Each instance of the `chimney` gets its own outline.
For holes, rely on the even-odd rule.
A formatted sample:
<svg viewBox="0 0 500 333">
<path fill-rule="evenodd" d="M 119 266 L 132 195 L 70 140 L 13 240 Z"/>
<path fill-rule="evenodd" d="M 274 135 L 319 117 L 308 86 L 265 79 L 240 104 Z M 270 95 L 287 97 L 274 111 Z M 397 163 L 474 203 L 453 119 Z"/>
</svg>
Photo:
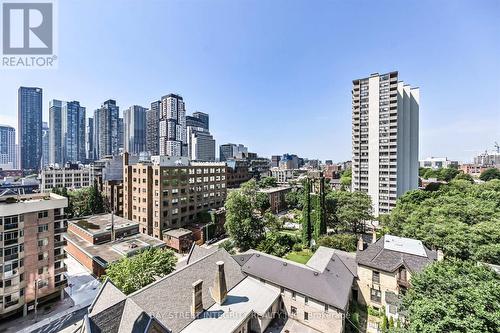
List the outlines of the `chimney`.
<svg viewBox="0 0 500 333">
<path fill-rule="evenodd" d="M 442 250 L 440 249 L 438 249 L 437 252 L 437 261 L 442 261 L 444 258 L 444 254 Z"/>
<path fill-rule="evenodd" d="M 364 244 L 362 236 L 359 236 L 358 238 L 357 247 L 358 251 L 363 251 L 364 249 Z"/>
<path fill-rule="evenodd" d="M 372 243 L 375 243 L 377 240 L 376 230 L 374 226 L 372 232 Z"/>
<path fill-rule="evenodd" d="M 203 310 L 202 292 L 202 288 L 203 280 L 198 280 L 192 284 L 192 296 L 191 315 L 194 317 L 198 316 Z"/>
<path fill-rule="evenodd" d="M 223 304 L 227 296 L 227 288 L 224 269 L 224 262 L 222 261 L 218 261 L 217 263 L 216 261 L 217 269 L 213 288 L 211 290 L 212 297 L 216 303 L 221 304 Z"/>
</svg>

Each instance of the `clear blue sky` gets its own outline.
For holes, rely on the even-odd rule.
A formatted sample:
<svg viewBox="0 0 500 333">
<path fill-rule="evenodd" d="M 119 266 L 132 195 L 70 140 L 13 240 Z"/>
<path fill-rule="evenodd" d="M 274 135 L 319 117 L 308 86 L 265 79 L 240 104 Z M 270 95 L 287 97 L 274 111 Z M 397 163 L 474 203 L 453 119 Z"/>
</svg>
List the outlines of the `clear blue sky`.
<svg viewBox="0 0 500 333">
<path fill-rule="evenodd" d="M 398 71 L 405 82 L 421 88 L 420 128 L 420 157 L 441 156 L 467 161 L 476 153 L 493 147 L 493 141 L 500 141 L 500 1 L 421 0 L 411 1 L 346 1 L 268 0 L 141 1 L 59 0 L 59 66 L 57 70 L 0 71 L 0 123 L 17 124 L 17 90 L 20 85 L 43 87 L 44 91 L 44 120 L 48 120 L 49 99 L 78 100 L 86 107 L 89 116 L 106 99 L 115 98 L 122 110 L 134 103 L 149 107 L 150 102 L 172 91 L 184 96 L 188 112 L 201 111 L 211 114 L 211 130 L 219 144 L 227 142 L 243 143 L 263 157 L 288 152 L 311 158 L 342 160 L 351 159 L 351 81 L 374 72 Z"/>
</svg>

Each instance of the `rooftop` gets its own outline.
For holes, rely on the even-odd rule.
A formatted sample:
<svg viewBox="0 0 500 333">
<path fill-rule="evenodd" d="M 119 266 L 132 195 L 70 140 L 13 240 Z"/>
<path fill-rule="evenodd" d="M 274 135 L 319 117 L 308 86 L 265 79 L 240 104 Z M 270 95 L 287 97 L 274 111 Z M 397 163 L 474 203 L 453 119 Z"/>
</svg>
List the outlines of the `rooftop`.
<svg viewBox="0 0 500 333">
<path fill-rule="evenodd" d="M 267 285 L 251 277 L 247 277 L 232 289 L 228 294 L 224 303 L 220 305 L 216 303 L 209 308 L 199 317 L 188 325 L 181 333 L 228 332 L 234 332 L 253 312 L 262 317 L 281 294 L 278 288 Z"/>
<path fill-rule="evenodd" d="M 68 221 L 68 223 L 73 224 L 83 229 L 89 233 L 93 235 L 105 232 L 110 232 L 112 223 L 112 214 L 103 214 L 99 215 L 95 215 L 87 217 L 81 219 Z M 115 230 L 122 228 L 133 227 L 138 226 L 139 223 L 120 217 L 116 215 L 113 215 L 113 221 Z"/>
<path fill-rule="evenodd" d="M 384 271 L 391 272 L 396 271 L 402 264 L 412 272 L 419 272 L 428 264 L 437 259 L 437 252 L 430 250 L 423 245 L 421 241 L 407 238 L 403 238 L 390 235 L 385 235 L 362 251 L 358 251 L 356 257 L 358 264 Z"/>
<path fill-rule="evenodd" d="M 288 186 L 283 186 L 281 187 L 277 187 L 265 188 L 259 189 L 260 192 L 267 193 L 274 193 L 289 190 L 292 188 Z"/>
<path fill-rule="evenodd" d="M 118 260 L 126 256 L 131 256 L 141 250 L 151 247 L 164 247 L 165 243 L 162 241 L 151 236 L 140 233 L 109 242 L 100 244 L 93 244 L 72 233 L 68 233 L 63 236 L 71 243 L 103 266 Z"/>
<path fill-rule="evenodd" d="M 182 228 L 179 228 L 175 229 L 171 229 L 164 232 L 164 235 L 170 236 L 175 238 L 179 238 L 183 236 L 190 235 L 192 234 L 192 231 Z"/>
<path fill-rule="evenodd" d="M 0 216 L 14 215 L 22 213 L 28 213 L 51 209 L 63 208 L 67 206 L 68 201 L 66 197 L 51 193 L 44 193 L 42 194 L 38 193 L 36 194 L 29 194 L 18 196 L 8 196 L 0 197 Z"/>
</svg>

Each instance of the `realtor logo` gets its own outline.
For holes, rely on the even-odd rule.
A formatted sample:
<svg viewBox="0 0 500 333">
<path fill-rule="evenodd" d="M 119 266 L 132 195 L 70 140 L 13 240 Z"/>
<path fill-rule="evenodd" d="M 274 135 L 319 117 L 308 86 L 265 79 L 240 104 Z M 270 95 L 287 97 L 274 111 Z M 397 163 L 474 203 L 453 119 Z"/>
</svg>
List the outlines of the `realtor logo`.
<svg viewBox="0 0 500 333">
<path fill-rule="evenodd" d="M 2 5 L 2 48 L 3 52 L 2 63 L 2 67 L 54 67 L 54 62 L 57 58 L 54 54 L 54 5 L 52 1 L 35 2 L 38 0 L 31 0 L 31 2 L 4 2 Z"/>
</svg>

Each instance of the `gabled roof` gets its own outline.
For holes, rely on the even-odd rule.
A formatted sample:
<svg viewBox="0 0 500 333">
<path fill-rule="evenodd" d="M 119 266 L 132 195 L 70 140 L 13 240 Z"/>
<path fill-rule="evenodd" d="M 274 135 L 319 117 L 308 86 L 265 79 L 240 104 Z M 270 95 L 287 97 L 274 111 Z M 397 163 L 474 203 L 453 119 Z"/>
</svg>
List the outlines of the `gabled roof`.
<svg viewBox="0 0 500 333">
<path fill-rule="evenodd" d="M 329 257 L 328 263 L 324 264 L 325 260 L 317 260 L 317 262 L 322 262 L 322 271 L 306 265 L 299 264 L 277 257 L 262 253 L 256 252 L 243 264 L 242 271 L 249 275 L 266 280 L 278 285 L 305 295 L 345 311 L 347 308 L 354 275 L 347 267 L 341 259 L 336 255 Z M 326 250 L 321 255 L 329 256 Z"/>
<path fill-rule="evenodd" d="M 350 271 L 354 277 L 357 277 L 357 265 L 355 255 L 355 253 L 351 253 L 336 249 L 320 246 L 306 264 L 308 266 L 319 271 L 323 272 L 328 265 L 332 257 L 336 259 L 341 261 Z"/>
<path fill-rule="evenodd" d="M 370 244 L 365 250 L 357 252 L 356 256 L 357 264 L 377 269 L 382 271 L 393 272 L 403 265 L 412 272 L 420 272 L 428 264 L 437 259 L 437 252 L 430 250 L 426 247 L 420 241 L 412 239 L 385 235 L 379 239 L 376 243 Z"/>
<path fill-rule="evenodd" d="M 215 303 L 210 295 L 209 288 L 212 287 L 217 269 L 216 262 L 223 261 L 228 291 L 230 290 L 244 279 L 245 275 L 241 271 L 240 265 L 223 249 L 217 249 L 198 259 L 191 258 L 189 264 L 184 266 L 155 282 L 127 296 L 123 293 L 107 279 L 89 309 L 89 320 L 91 332 L 110 333 L 133 332 L 146 332 L 150 330 L 178 333 L 195 319 L 190 313 L 192 284 L 199 279 L 203 280 L 203 301 L 204 309 L 208 309 Z M 200 256 L 205 252 L 199 251 Z"/>
</svg>

